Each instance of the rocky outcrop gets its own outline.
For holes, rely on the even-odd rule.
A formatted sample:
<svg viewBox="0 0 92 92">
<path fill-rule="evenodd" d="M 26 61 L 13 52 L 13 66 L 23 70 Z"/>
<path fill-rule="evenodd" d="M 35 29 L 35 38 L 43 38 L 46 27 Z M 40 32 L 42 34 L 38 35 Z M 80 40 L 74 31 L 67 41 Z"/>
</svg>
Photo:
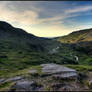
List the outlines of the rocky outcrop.
<svg viewBox="0 0 92 92">
<path fill-rule="evenodd" d="M 79 85 L 78 85 L 75 83 L 76 84 L 72 83 L 67 82 L 69 83 L 60 82 L 59 83 L 55 83 L 51 84 L 51 90 L 54 91 L 61 91 L 59 92 L 64 91 L 74 91 L 74 90 L 78 91 L 79 89 Z"/>
<path fill-rule="evenodd" d="M 51 63 L 53 64 L 43 64 L 41 65 L 42 69 L 42 74 L 45 75 L 52 75 L 56 78 L 68 78 L 73 77 L 71 78 L 75 77 L 74 78 L 78 76 L 77 71 L 73 69 L 65 67 L 61 65 L 55 64 Z"/>
<path fill-rule="evenodd" d="M 6 82 L 16 81 L 24 79 L 24 77 L 20 76 L 16 76 L 16 77 L 9 78 L 4 82 Z"/>
<path fill-rule="evenodd" d="M 11 88 L 10 91 L 41 91 L 43 88 L 43 86 L 38 84 L 34 81 L 22 80 L 23 81 L 19 81 L 14 84 Z"/>
<path fill-rule="evenodd" d="M 72 91 L 70 90 L 72 87 L 72 90 L 77 89 L 74 86 L 68 83 L 67 85 L 66 81 L 67 83 L 66 79 L 70 79 L 69 80 L 73 78 L 74 79 L 75 77 L 76 79 L 78 75 L 76 70 L 69 68 L 65 67 L 61 65 L 51 63 L 49 64 L 41 64 L 39 68 L 40 68 L 40 73 L 38 69 L 37 71 L 37 67 L 35 70 L 35 68 L 30 70 L 28 70 L 27 74 L 29 75 L 22 77 L 24 76 L 18 76 L 10 78 L 9 78 L 5 80 L 2 79 L 1 82 L 5 81 L 4 82 L 4 83 L 7 82 L 13 83 L 13 85 L 11 86 L 9 91 L 16 91 L 14 92 L 19 91 L 48 91 L 45 89 L 50 88 L 53 92 L 54 90 L 57 91 L 62 91 L 60 90 L 65 91 L 67 90 Z M 72 81 L 75 82 L 77 81 Z M 76 85 L 75 83 L 74 85 Z M 63 81 L 60 81 L 61 80 Z"/>
<path fill-rule="evenodd" d="M 0 79 L 0 85 L 5 84 L 3 83 L 14 82 L 21 80 L 25 79 L 24 78 L 23 76 L 15 76 L 17 77 L 13 77 L 6 79 L 7 78 L 3 79 L 4 78 Z"/>
</svg>

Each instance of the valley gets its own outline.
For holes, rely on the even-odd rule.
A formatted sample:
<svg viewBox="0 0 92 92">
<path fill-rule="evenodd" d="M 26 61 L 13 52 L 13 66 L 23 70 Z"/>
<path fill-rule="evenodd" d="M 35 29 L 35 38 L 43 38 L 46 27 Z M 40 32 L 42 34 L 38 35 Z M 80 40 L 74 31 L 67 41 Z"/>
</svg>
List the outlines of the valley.
<svg viewBox="0 0 92 92">
<path fill-rule="evenodd" d="M 28 79 L 31 79 L 31 77 L 34 81 L 35 77 L 33 75 L 29 74 L 28 70 L 34 69 L 36 68 L 40 74 L 40 65 L 43 64 L 53 63 L 55 64 L 62 65 L 69 68 L 75 69 L 79 74 L 83 73 L 89 77 L 84 81 L 85 80 L 85 76 L 83 76 L 84 78 L 80 80 L 78 85 L 82 85 L 80 86 L 86 85 L 85 90 L 87 87 L 87 90 L 91 90 L 91 89 L 88 82 L 89 82 L 88 78 L 91 76 L 90 72 L 92 72 L 92 29 L 86 29 L 74 32 L 68 35 L 60 37 L 49 39 L 41 37 L 38 37 L 32 34 L 27 33 L 27 32 L 22 29 L 13 27 L 13 26 L 6 22 L 2 21 L 0 21 L 0 82 L 3 79 L 7 80 L 5 79 L 12 78 L 18 76 L 23 76 Z M 5 82 L 0 84 L 0 91 L 3 90 L 10 90 L 11 86 L 17 81 L 15 81 L 10 82 Z M 38 76 L 37 77 L 38 81 L 39 81 L 44 80 L 42 81 L 47 81 L 47 80 L 50 76 L 45 78 Z M 50 78 L 52 82 L 56 81 L 59 82 L 64 80 L 52 80 L 52 78 Z M 51 90 L 49 87 L 45 89 L 43 90 Z M 83 87 L 79 89 L 83 91 Z M 46 83 L 48 84 L 50 80 Z M 76 83 L 76 82 L 73 81 L 73 83 Z M 40 80 L 40 77 L 42 79 Z M 70 80 L 69 84 L 71 82 Z M 77 84 L 75 84 L 76 87 Z M 71 88 L 70 86 L 69 89 Z M 49 85 L 51 85 L 50 83 Z M 65 86 L 67 86 L 66 84 Z M 73 90 L 75 90 L 74 88 Z M 80 83 L 81 82 L 83 83 Z"/>
</svg>

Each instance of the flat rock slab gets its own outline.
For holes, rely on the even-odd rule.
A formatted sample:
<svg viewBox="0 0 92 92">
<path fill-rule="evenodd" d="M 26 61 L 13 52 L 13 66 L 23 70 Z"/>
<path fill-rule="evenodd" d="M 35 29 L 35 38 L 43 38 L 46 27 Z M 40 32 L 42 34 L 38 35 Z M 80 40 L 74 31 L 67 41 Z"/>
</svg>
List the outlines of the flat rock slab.
<svg viewBox="0 0 92 92">
<path fill-rule="evenodd" d="M 77 77 L 77 73 L 66 73 L 64 74 L 57 74 L 53 75 L 53 78 L 58 79 L 68 79 L 66 78 L 71 79 L 76 79 Z"/>
<path fill-rule="evenodd" d="M 73 69 L 66 67 L 65 67 L 61 65 L 50 63 L 52 64 L 43 64 L 41 65 L 42 69 L 42 74 L 51 75 L 55 74 L 57 76 L 64 77 L 77 76 L 77 71 Z"/>
<path fill-rule="evenodd" d="M 21 76 L 15 76 L 17 77 L 13 77 L 6 80 L 5 82 L 17 81 L 25 78 Z"/>
</svg>

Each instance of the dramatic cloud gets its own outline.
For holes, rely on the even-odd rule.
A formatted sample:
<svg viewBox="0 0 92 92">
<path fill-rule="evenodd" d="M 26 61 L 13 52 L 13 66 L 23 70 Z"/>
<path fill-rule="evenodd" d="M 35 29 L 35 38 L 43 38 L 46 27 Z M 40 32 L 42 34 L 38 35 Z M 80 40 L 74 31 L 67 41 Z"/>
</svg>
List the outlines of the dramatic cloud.
<svg viewBox="0 0 92 92">
<path fill-rule="evenodd" d="M 27 24 L 25 25 L 30 24 L 38 23 L 37 22 L 38 18 L 37 20 L 38 16 L 38 15 L 35 11 L 29 10 L 18 12 L 19 11 L 14 11 L 3 6 L 6 6 L 4 5 L 0 5 L 0 19 L 7 21 L 20 23 L 23 24 Z"/>
<path fill-rule="evenodd" d="M 87 26 L 90 27 L 89 25 L 85 24 L 86 25 L 85 27 L 82 21 L 84 20 L 87 21 L 87 22 L 84 23 L 89 23 L 91 24 L 92 22 L 90 22 L 91 20 L 89 22 L 87 20 L 91 17 L 87 17 L 88 15 L 92 15 L 91 10 L 92 12 L 92 6 L 85 3 L 83 5 L 75 2 L 59 2 L 37 1 L 0 1 L 0 20 L 9 22 L 10 23 L 14 26 L 19 27 L 24 29 L 28 32 L 34 34 L 38 36 L 42 36 L 49 37 L 65 35 L 73 31 L 74 30 L 81 29 L 82 27 L 87 28 Z M 80 18 L 82 20 L 79 22 L 78 22 L 78 18 Z M 85 17 L 85 15 L 87 19 L 82 19 L 84 17 Z M 82 14 L 83 11 L 86 14 Z M 82 18 L 80 16 L 83 16 Z"/>
</svg>

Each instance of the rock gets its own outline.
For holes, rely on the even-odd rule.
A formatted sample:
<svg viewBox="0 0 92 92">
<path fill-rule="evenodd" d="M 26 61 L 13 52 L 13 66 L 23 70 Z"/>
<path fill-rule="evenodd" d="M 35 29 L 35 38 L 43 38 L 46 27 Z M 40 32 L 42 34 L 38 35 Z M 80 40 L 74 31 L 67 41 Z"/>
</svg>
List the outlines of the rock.
<svg viewBox="0 0 92 92">
<path fill-rule="evenodd" d="M 85 72 L 81 72 L 80 74 L 79 72 L 79 76 L 83 78 L 87 78 L 87 74 Z"/>
<path fill-rule="evenodd" d="M 51 86 L 51 87 L 53 90 L 57 90 L 63 86 L 65 86 L 65 84 L 63 83 L 53 83 Z"/>
<path fill-rule="evenodd" d="M 67 78 L 73 77 L 77 77 L 77 75 L 78 75 L 76 70 L 69 68 L 65 67 L 61 65 L 50 63 L 52 64 L 43 64 L 41 65 L 42 69 L 42 74 L 45 75 L 54 75 L 54 77 Z"/>
<path fill-rule="evenodd" d="M 38 76 L 38 71 L 36 70 L 29 70 L 29 72 L 28 73 L 34 76 Z"/>
<path fill-rule="evenodd" d="M 77 74 L 75 73 L 65 73 L 63 74 L 56 74 L 52 76 L 54 79 L 77 79 Z"/>
<path fill-rule="evenodd" d="M 24 79 L 24 77 L 20 76 L 15 76 L 17 77 L 10 78 L 5 81 L 6 82 L 16 81 Z"/>
<path fill-rule="evenodd" d="M 87 79 L 88 76 L 87 75 L 85 72 L 82 72 L 78 74 L 78 80 L 79 82 L 83 80 L 83 79 Z"/>
<path fill-rule="evenodd" d="M 5 79 L 0 79 L 0 84 L 4 83 L 5 81 Z"/>
<path fill-rule="evenodd" d="M 42 90 L 42 85 L 39 85 L 34 81 L 23 80 L 21 81 L 16 82 L 11 88 L 10 91 L 38 91 Z"/>
<path fill-rule="evenodd" d="M 72 91 L 77 90 L 75 87 L 68 83 L 55 83 L 51 85 L 52 90 L 55 91 Z"/>
<path fill-rule="evenodd" d="M 92 89 L 92 80 L 90 80 L 89 83 L 89 88 Z"/>
<path fill-rule="evenodd" d="M 29 70 L 29 73 L 37 73 L 37 70 Z"/>
<path fill-rule="evenodd" d="M 72 87 L 68 86 L 64 86 L 60 88 L 59 91 L 74 91 Z"/>
</svg>

